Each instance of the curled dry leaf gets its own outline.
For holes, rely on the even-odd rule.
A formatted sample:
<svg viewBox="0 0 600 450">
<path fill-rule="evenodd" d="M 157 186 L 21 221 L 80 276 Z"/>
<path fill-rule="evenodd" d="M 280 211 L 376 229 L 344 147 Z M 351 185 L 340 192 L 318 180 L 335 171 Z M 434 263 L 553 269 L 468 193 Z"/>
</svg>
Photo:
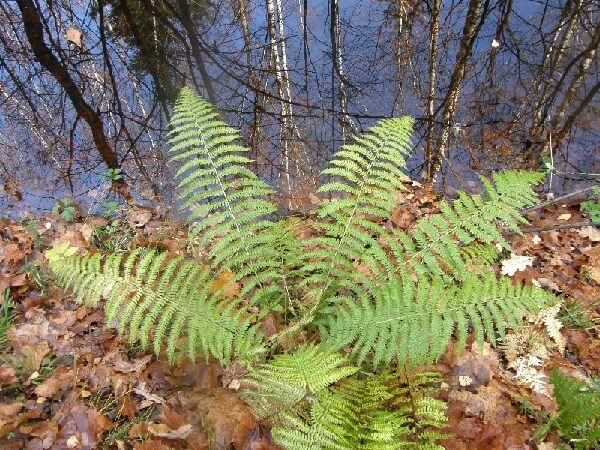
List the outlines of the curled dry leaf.
<svg viewBox="0 0 600 450">
<path fill-rule="evenodd" d="M 184 439 L 191 433 L 193 428 L 191 424 L 185 424 L 175 430 L 173 430 L 164 424 L 156 424 L 152 423 L 148 425 L 148 431 L 154 436 L 163 438 L 168 439 Z"/>
<path fill-rule="evenodd" d="M 142 397 L 152 403 L 162 404 L 166 401 L 161 397 L 157 395 L 151 393 L 147 390 L 145 382 L 140 382 L 137 388 L 134 389 L 134 392 Z"/>
<path fill-rule="evenodd" d="M 122 354 L 117 351 L 106 354 L 102 360 L 102 362 L 108 365 L 112 365 L 115 371 L 123 373 L 128 373 L 139 372 L 143 370 L 148 364 L 152 358 L 152 355 L 148 355 L 134 360 L 128 361 L 125 360 Z"/>
</svg>

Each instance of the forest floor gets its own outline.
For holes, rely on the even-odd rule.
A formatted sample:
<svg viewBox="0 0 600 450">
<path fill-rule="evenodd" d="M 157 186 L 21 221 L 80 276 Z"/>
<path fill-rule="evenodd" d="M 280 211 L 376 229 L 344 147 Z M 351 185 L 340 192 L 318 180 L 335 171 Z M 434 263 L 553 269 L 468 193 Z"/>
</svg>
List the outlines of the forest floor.
<svg viewBox="0 0 600 450">
<path fill-rule="evenodd" d="M 124 251 L 140 245 L 151 245 L 182 254 L 186 249 L 186 230 L 178 223 L 165 224 L 149 209 L 133 208 L 116 224 L 99 217 L 84 217 L 68 224 L 60 216 L 50 215 L 17 223 L 4 218 L 0 223 L 0 293 L 4 292 L 0 314 L 0 449 L 96 448 L 177 449 L 264 449 L 277 448 L 270 440 L 268 428 L 258 424 L 239 394 L 243 369 L 235 365 L 226 369 L 213 362 L 181 360 L 172 366 L 136 345 L 125 342 L 106 324 L 101 310 L 83 306 L 52 284 L 45 267 L 43 251 L 64 240 L 85 251 Z M 541 439 L 533 436 L 558 407 L 544 378 L 554 367 L 576 378 L 598 378 L 600 370 L 600 229 L 589 226 L 508 236 L 515 256 L 505 255 L 496 267 L 512 275 L 515 282 L 531 282 L 562 296 L 565 300 L 557 317 L 563 325 L 546 359 L 537 364 L 541 386 L 516 380 L 512 364 L 520 350 L 472 346 L 457 358 L 451 348 L 435 368 L 445 376 L 444 398 L 449 404 L 449 431 L 455 436 L 443 444 L 448 449 L 510 449 L 559 448 L 560 436 L 553 430 Z M 393 225 L 408 229 L 419 217 L 436 211 L 436 195 L 427 187 L 418 194 L 408 193 L 393 215 Z M 589 221 L 575 204 L 557 203 L 529 214 L 530 227 L 541 228 Z M 531 337 L 545 325 L 532 321 L 525 332 Z"/>
</svg>

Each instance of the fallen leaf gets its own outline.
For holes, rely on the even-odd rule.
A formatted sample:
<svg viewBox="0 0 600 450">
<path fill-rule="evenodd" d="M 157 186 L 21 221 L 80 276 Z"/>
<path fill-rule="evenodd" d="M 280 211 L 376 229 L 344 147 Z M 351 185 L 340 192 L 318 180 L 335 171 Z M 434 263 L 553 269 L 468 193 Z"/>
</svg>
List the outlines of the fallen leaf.
<svg viewBox="0 0 600 450">
<path fill-rule="evenodd" d="M 588 249 L 584 252 L 588 259 L 588 263 L 584 266 L 582 266 L 582 272 L 596 282 L 600 284 L 600 246 L 596 246 Z"/>
<path fill-rule="evenodd" d="M 141 358 L 130 361 L 126 361 L 123 356 L 123 354 L 117 351 L 106 354 L 102 360 L 102 362 L 108 365 L 112 365 L 115 371 L 123 373 L 127 373 L 140 372 L 145 368 L 152 358 L 152 355 L 147 355 Z"/>
<path fill-rule="evenodd" d="M 113 427 L 114 425 L 109 419 L 95 409 L 86 405 L 82 400 L 78 392 L 73 389 L 53 418 L 60 424 L 59 431 L 58 440 L 55 444 L 56 448 L 61 448 L 68 447 L 69 439 L 76 435 L 80 443 L 77 447 L 78 449 L 89 450 L 97 448 L 102 434 Z"/>
<path fill-rule="evenodd" d="M 26 435 L 41 439 L 43 443 L 47 444 L 42 448 L 48 448 L 53 444 L 54 439 L 58 432 L 58 424 L 53 421 L 48 420 L 46 421 L 37 422 L 30 425 L 24 425 L 19 428 L 19 432 L 20 432 Z"/>
<path fill-rule="evenodd" d="M 135 418 L 138 412 L 138 408 L 136 404 L 132 399 L 130 395 L 126 394 L 119 398 L 119 412 L 126 417 L 131 420 Z"/>
<path fill-rule="evenodd" d="M 600 242 L 600 231 L 597 227 L 587 226 L 577 230 L 577 234 L 582 237 L 586 238 L 592 241 L 593 242 Z"/>
<path fill-rule="evenodd" d="M 11 416 L 12 421 L 8 422 L 0 427 L 0 438 L 4 436 L 14 430 L 22 423 L 32 419 L 40 417 L 40 412 L 37 410 L 31 410 L 15 415 Z"/>
<path fill-rule="evenodd" d="M 181 427 L 186 424 L 185 419 L 178 413 L 172 409 L 162 404 L 161 411 L 159 417 L 162 423 L 163 423 L 168 427 L 172 429 L 177 429 Z"/>
<path fill-rule="evenodd" d="M 164 424 L 152 424 L 152 423 L 148 425 L 148 431 L 155 436 L 167 439 L 184 439 L 191 433 L 193 428 L 191 424 L 187 424 L 183 425 L 176 430 L 173 430 Z"/>
<path fill-rule="evenodd" d="M 51 376 L 34 389 L 34 393 L 39 397 L 51 398 L 55 396 L 59 391 L 68 389 L 74 380 L 74 377 L 72 369 L 59 368 Z"/>
<path fill-rule="evenodd" d="M 19 402 L 13 402 L 15 403 L 4 404 L 0 404 L 0 427 L 4 427 L 8 423 L 12 422 L 23 407 L 23 403 Z"/>
<path fill-rule="evenodd" d="M 460 376 L 458 377 L 459 383 L 459 385 L 463 387 L 470 386 L 473 382 L 472 378 L 468 376 Z"/>
<path fill-rule="evenodd" d="M 232 281 L 235 274 L 231 270 L 227 270 L 222 272 L 213 283 L 210 289 L 210 293 L 214 293 L 222 289 L 221 296 L 224 298 L 233 298 L 239 295 L 240 291 L 240 284 L 236 282 Z"/>
<path fill-rule="evenodd" d="M 127 213 L 127 220 L 129 224 L 133 228 L 140 228 L 145 226 L 152 218 L 153 213 L 151 209 L 137 206 L 133 206 Z"/>
<path fill-rule="evenodd" d="M 197 389 L 191 392 L 179 392 L 179 400 L 186 410 L 199 411 L 211 425 L 216 446 L 220 448 L 227 448 L 232 445 L 236 448 L 248 448 L 253 436 L 259 435 L 259 428 L 255 418 L 247 405 L 232 391 L 221 388 L 214 388 L 210 389 Z"/>
<path fill-rule="evenodd" d="M 534 257 L 527 256 L 511 254 L 510 258 L 502 261 L 501 264 L 502 265 L 501 272 L 502 274 L 512 276 L 518 271 L 524 271 L 527 267 L 532 266 Z"/>
<path fill-rule="evenodd" d="M 143 397 L 147 400 L 153 403 L 163 404 L 165 402 L 164 398 L 161 397 L 157 395 L 151 393 L 147 391 L 146 384 L 145 382 L 140 382 L 138 386 L 134 391 L 137 394 Z"/>
<path fill-rule="evenodd" d="M 71 449 L 73 449 L 79 446 L 80 442 L 80 440 L 78 436 L 77 435 L 73 435 L 67 439 L 67 447 Z"/>
<path fill-rule="evenodd" d="M 9 384 L 11 384 L 17 381 L 15 370 L 13 367 L 5 366 L 0 366 L 0 387 Z"/>
<path fill-rule="evenodd" d="M 572 216 L 570 213 L 562 213 L 564 214 L 560 214 L 557 219 L 563 221 L 569 220 Z"/>
<path fill-rule="evenodd" d="M 23 366 L 23 370 L 26 372 L 33 371 L 37 371 L 41 367 L 42 363 L 45 358 L 50 352 L 50 348 L 46 342 L 41 342 L 35 345 L 25 345 L 20 349 L 20 353 L 24 356 L 25 360 Z"/>
</svg>

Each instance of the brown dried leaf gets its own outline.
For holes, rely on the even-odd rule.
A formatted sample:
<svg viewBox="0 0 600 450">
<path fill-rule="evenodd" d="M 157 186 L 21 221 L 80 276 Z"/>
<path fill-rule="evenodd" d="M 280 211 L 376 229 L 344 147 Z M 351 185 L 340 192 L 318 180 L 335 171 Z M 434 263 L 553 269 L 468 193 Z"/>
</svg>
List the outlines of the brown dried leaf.
<svg viewBox="0 0 600 450">
<path fill-rule="evenodd" d="M 80 444 L 77 448 L 88 450 L 97 448 L 101 435 L 115 425 L 112 422 L 94 408 L 86 406 L 77 391 L 73 390 L 55 415 L 54 420 L 58 422 L 60 426 L 60 431 L 58 437 L 58 442 L 54 443 L 59 448 L 68 447 L 68 442 L 74 435 L 79 439 Z"/>
<path fill-rule="evenodd" d="M 11 384 L 17 381 L 16 373 L 14 368 L 13 367 L 5 366 L 0 366 L 0 387 L 9 384 Z"/>
<path fill-rule="evenodd" d="M 26 345 L 21 348 L 19 352 L 24 358 L 23 370 L 26 372 L 37 371 L 41 366 L 46 356 L 50 353 L 50 349 L 47 342 L 41 342 L 34 345 Z"/>
<path fill-rule="evenodd" d="M 174 430 L 179 428 L 186 424 L 184 418 L 178 413 L 172 409 L 162 404 L 161 411 L 159 417 L 162 423 L 163 423 L 170 428 Z"/>
<path fill-rule="evenodd" d="M 133 206 L 127 213 L 127 220 L 131 228 L 142 228 L 152 219 L 153 211 L 148 208 L 137 206 Z"/>
<path fill-rule="evenodd" d="M 600 231 L 597 227 L 587 226 L 589 227 L 584 227 L 578 230 L 577 229 L 577 234 L 582 237 L 586 238 L 592 241 L 593 242 L 600 242 Z"/>
<path fill-rule="evenodd" d="M 152 355 L 147 355 L 143 357 L 130 361 L 125 361 L 123 354 L 118 351 L 113 351 L 104 356 L 102 360 L 103 363 L 113 367 L 115 371 L 123 373 L 128 373 L 139 372 L 143 370 L 148 364 L 152 358 Z"/>
<path fill-rule="evenodd" d="M 129 394 L 125 394 L 119 398 L 119 412 L 126 417 L 131 420 L 135 418 L 138 412 L 138 408 L 135 402 L 134 402 Z"/>
<path fill-rule="evenodd" d="M 183 425 L 177 429 L 173 430 L 164 424 L 148 424 L 148 431 L 154 436 L 163 438 L 168 439 L 184 439 L 191 433 L 193 428 L 191 424 L 187 424 Z"/>
<path fill-rule="evenodd" d="M 238 449 L 247 448 L 253 437 L 259 435 L 259 426 L 249 408 L 236 394 L 229 390 L 221 388 L 199 389 L 192 392 L 179 394 L 179 400 L 186 409 L 198 411 L 212 426 L 216 443 L 218 447 L 226 448 L 231 445 Z"/>
<path fill-rule="evenodd" d="M 38 397 L 53 398 L 59 391 L 68 389 L 74 380 L 73 370 L 71 369 L 61 367 L 54 372 L 51 376 L 34 389 L 34 392 Z"/>
<path fill-rule="evenodd" d="M 134 391 L 137 394 L 143 397 L 147 400 L 152 403 L 162 404 L 166 401 L 161 397 L 157 395 L 151 393 L 147 390 L 145 382 L 140 382 L 138 386 Z"/>
<path fill-rule="evenodd" d="M 239 295 L 240 291 L 240 287 L 239 283 L 231 281 L 235 274 L 231 270 L 227 270 L 221 273 L 213 283 L 210 289 L 210 293 L 214 293 L 221 289 L 223 290 L 221 296 L 224 298 L 233 298 Z"/>
<path fill-rule="evenodd" d="M 0 404 L 0 427 L 2 427 L 8 423 L 11 423 L 15 419 L 16 415 L 20 412 L 23 407 L 23 403 L 19 402 L 13 402 L 15 403 Z"/>
</svg>

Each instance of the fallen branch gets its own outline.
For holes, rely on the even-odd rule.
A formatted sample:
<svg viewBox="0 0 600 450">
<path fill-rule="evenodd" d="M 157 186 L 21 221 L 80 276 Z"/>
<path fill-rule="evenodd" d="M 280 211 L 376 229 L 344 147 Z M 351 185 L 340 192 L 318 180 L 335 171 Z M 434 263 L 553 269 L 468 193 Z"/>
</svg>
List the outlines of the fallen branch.
<svg viewBox="0 0 600 450">
<path fill-rule="evenodd" d="M 559 224 L 542 227 L 535 227 L 522 229 L 520 233 L 532 233 L 557 230 L 581 228 L 589 226 L 594 227 L 600 227 L 600 221 L 595 222 L 583 222 L 573 223 Z M 514 232 L 506 232 L 501 234 L 505 236 L 509 236 L 519 234 Z"/>
<path fill-rule="evenodd" d="M 589 192 L 593 189 L 593 187 L 589 187 L 560 196 L 548 201 L 526 208 L 521 211 L 524 214 L 536 211 L 542 209 L 547 206 L 557 203 L 572 197 Z"/>
</svg>

